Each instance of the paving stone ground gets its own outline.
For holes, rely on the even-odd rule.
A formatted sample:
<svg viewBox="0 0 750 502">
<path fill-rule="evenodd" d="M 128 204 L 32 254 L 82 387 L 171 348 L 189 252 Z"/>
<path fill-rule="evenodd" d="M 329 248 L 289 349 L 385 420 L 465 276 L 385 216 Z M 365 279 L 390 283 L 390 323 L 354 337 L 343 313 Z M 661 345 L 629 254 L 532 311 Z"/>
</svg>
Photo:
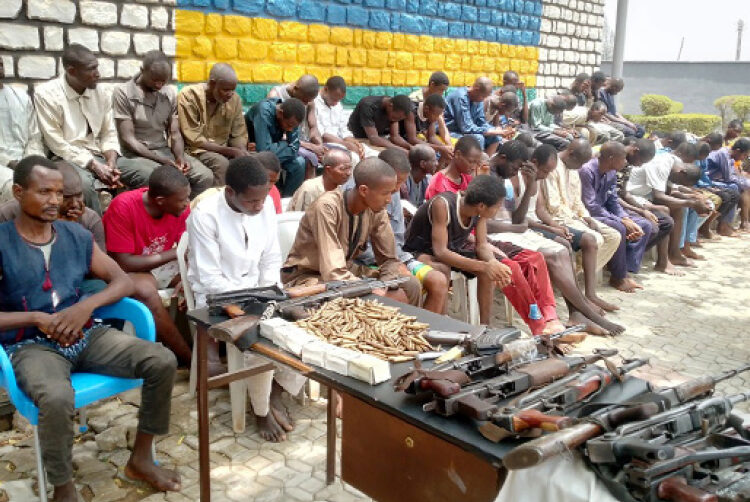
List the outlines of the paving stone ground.
<svg viewBox="0 0 750 502">
<path fill-rule="evenodd" d="M 649 265 L 637 278 L 647 289 L 630 296 L 602 286 L 602 297 L 621 306 L 621 311 L 610 316 L 627 327 L 626 333 L 616 338 L 589 337 L 577 350 L 585 351 L 598 347 L 617 347 L 625 357 L 650 357 L 652 365 L 639 373 L 658 383 L 673 384 L 686 378 L 715 373 L 750 361 L 750 345 L 747 332 L 750 320 L 747 259 L 745 255 L 750 237 L 706 244 L 702 251 L 712 258 L 683 277 L 670 277 L 652 272 Z M 321 501 L 340 502 L 370 500 L 355 489 L 339 481 L 330 486 L 325 485 L 325 401 L 310 402 L 305 407 L 293 400 L 287 400 L 297 421 L 296 429 L 283 444 L 272 444 L 261 441 L 250 416 L 246 432 L 236 436 L 231 429 L 230 407 L 227 390 L 215 390 L 210 393 L 211 427 L 212 501 Z M 187 394 L 187 374 L 181 374 L 173 394 L 171 432 L 157 442 L 157 454 L 161 463 L 177 469 L 182 474 L 183 492 L 165 495 L 128 480 L 121 474 L 135 430 L 139 392 L 133 391 L 89 409 L 89 432 L 76 438 L 74 449 L 75 479 L 86 502 L 171 502 L 194 501 L 198 499 L 197 446 L 197 425 L 194 399 Z M 17 419 L 15 430 L 0 434 L 0 489 L 10 501 L 30 501 L 36 498 L 36 466 L 29 427 Z M 719 385 L 719 393 L 729 393 L 750 390 L 750 373 Z M 492 324 L 504 325 L 499 298 L 495 309 L 500 313 Z M 750 411 L 746 402 L 739 409 Z"/>
</svg>

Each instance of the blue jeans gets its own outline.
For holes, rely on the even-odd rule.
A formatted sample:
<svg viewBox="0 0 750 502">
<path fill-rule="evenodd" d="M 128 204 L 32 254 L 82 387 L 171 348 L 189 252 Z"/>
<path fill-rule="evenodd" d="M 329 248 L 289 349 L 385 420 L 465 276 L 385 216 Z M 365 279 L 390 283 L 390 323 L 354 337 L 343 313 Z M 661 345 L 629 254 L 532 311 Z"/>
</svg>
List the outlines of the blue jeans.
<svg viewBox="0 0 750 502">
<path fill-rule="evenodd" d="M 693 245 L 697 240 L 698 230 L 703 223 L 707 220 L 708 216 L 699 216 L 694 209 L 690 209 L 684 212 L 682 232 L 680 240 L 680 248 L 684 247 L 686 242 Z"/>
</svg>

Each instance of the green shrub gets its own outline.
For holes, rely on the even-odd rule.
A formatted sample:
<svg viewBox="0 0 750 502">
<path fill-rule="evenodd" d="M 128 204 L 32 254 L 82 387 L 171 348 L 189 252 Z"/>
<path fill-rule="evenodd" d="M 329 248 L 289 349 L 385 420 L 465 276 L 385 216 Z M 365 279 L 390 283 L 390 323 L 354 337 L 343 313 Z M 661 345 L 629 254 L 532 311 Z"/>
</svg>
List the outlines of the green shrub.
<svg viewBox="0 0 750 502">
<path fill-rule="evenodd" d="M 669 97 L 661 95 L 650 94 L 642 95 L 640 100 L 642 113 L 647 116 L 662 116 L 669 113 L 673 102 Z"/>
<path fill-rule="evenodd" d="M 743 97 L 739 95 L 726 95 L 728 96 L 723 96 L 715 100 L 713 104 L 717 109 L 721 118 L 722 129 L 726 127 L 726 126 L 733 116 L 733 105 L 736 100 Z"/>
<path fill-rule="evenodd" d="M 692 133 L 698 136 L 703 136 L 720 129 L 721 125 L 721 118 L 715 115 L 699 114 L 669 114 L 667 115 L 657 116 L 635 115 L 626 117 L 631 121 L 643 125 L 648 132 L 659 130 L 668 132 L 678 130 L 684 130 Z"/>
<path fill-rule="evenodd" d="M 743 122 L 747 121 L 748 117 L 750 114 L 750 96 L 736 96 L 736 98 L 733 102 L 731 106 L 732 110 L 738 119 L 742 120 Z"/>
<path fill-rule="evenodd" d="M 679 114 L 683 112 L 684 106 L 682 102 L 675 101 L 671 101 L 670 106 L 668 113 L 669 114 Z"/>
</svg>

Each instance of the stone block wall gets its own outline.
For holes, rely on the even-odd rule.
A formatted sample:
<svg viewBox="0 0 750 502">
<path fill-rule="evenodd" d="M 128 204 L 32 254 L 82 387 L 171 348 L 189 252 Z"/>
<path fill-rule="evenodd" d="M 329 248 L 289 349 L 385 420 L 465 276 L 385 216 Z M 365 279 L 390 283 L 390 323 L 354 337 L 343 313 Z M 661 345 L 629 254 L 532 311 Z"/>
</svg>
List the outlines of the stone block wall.
<svg viewBox="0 0 750 502">
<path fill-rule="evenodd" d="M 591 72 L 600 64 L 603 0 L 0 0 L 0 53 L 10 82 L 26 86 L 54 77 L 62 72 L 60 57 L 65 44 L 79 42 L 96 52 L 104 82 L 124 81 L 138 71 L 142 54 L 156 48 L 176 59 L 175 78 L 184 83 L 204 80 L 212 63 L 219 61 L 231 62 L 242 80 L 238 91 L 247 103 L 262 98 L 272 84 L 292 80 L 309 71 L 323 80 L 338 73 L 351 85 L 347 102 L 352 105 L 364 95 L 402 93 L 425 84 L 431 71 L 444 70 L 454 86 L 470 84 L 478 75 L 488 75 L 497 83 L 508 68 L 517 71 L 530 89 L 530 97 L 566 87 L 574 75 L 582 71 Z"/>
<path fill-rule="evenodd" d="M 55 77 L 62 72 L 61 57 L 63 48 L 70 43 L 80 43 L 93 51 L 99 59 L 99 70 L 104 81 L 122 81 L 134 75 L 140 67 L 141 56 L 150 50 L 160 49 L 170 56 L 175 56 L 174 17 L 174 0 L 103 1 L 85 0 L 0 0 L 0 55 L 3 59 L 6 75 L 11 82 L 26 86 Z"/>
<path fill-rule="evenodd" d="M 540 28 L 539 59 L 539 66 L 537 78 L 537 91 L 543 95 L 556 92 L 561 88 L 568 88 L 575 75 L 585 72 L 590 74 L 600 67 L 602 47 L 603 11 L 606 0 L 545 0 Z"/>
</svg>

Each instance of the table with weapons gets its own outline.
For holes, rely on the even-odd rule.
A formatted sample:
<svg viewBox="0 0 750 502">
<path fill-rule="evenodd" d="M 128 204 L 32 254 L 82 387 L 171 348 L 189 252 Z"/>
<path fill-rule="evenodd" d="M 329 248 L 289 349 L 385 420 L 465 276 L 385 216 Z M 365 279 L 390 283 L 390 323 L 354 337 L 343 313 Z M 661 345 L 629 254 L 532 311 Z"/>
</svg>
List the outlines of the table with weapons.
<svg viewBox="0 0 750 502">
<path fill-rule="evenodd" d="M 563 355 L 556 344 L 577 326 L 553 335 L 529 338 L 513 327 L 498 329 L 473 326 L 371 294 L 373 290 L 398 284 L 369 280 L 346 283 L 329 283 L 302 289 L 259 288 L 208 297 L 209 308 L 188 313 L 199 328 L 199 338 L 210 336 L 291 366 L 341 394 L 343 402 L 342 441 L 342 479 L 379 501 L 494 500 L 507 470 L 530 468 L 577 448 L 614 497 L 622 501 L 750 501 L 750 431 L 732 407 L 750 398 L 750 392 L 726 396 L 713 395 L 716 384 L 750 369 L 750 364 L 691 380 L 675 387 L 656 388 L 628 373 L 649 363 L 647 359 L 618 359 L 614 348 L 583 355 Z M 328 432 L 328 482 L 332 482 L 335 447 L 335 418 L 329 393 Z M 211 382 L 199 369 L 199 421 L 207 412 L 207 401 L 200 401 Z M 201 473 L 201 501 L 209 500 L 208 473 Z M 199 430 L 207 449 L 207 423 Z M 215 384 L 227 384 L 228 376 L 218 376 Z"/>
</svg>

